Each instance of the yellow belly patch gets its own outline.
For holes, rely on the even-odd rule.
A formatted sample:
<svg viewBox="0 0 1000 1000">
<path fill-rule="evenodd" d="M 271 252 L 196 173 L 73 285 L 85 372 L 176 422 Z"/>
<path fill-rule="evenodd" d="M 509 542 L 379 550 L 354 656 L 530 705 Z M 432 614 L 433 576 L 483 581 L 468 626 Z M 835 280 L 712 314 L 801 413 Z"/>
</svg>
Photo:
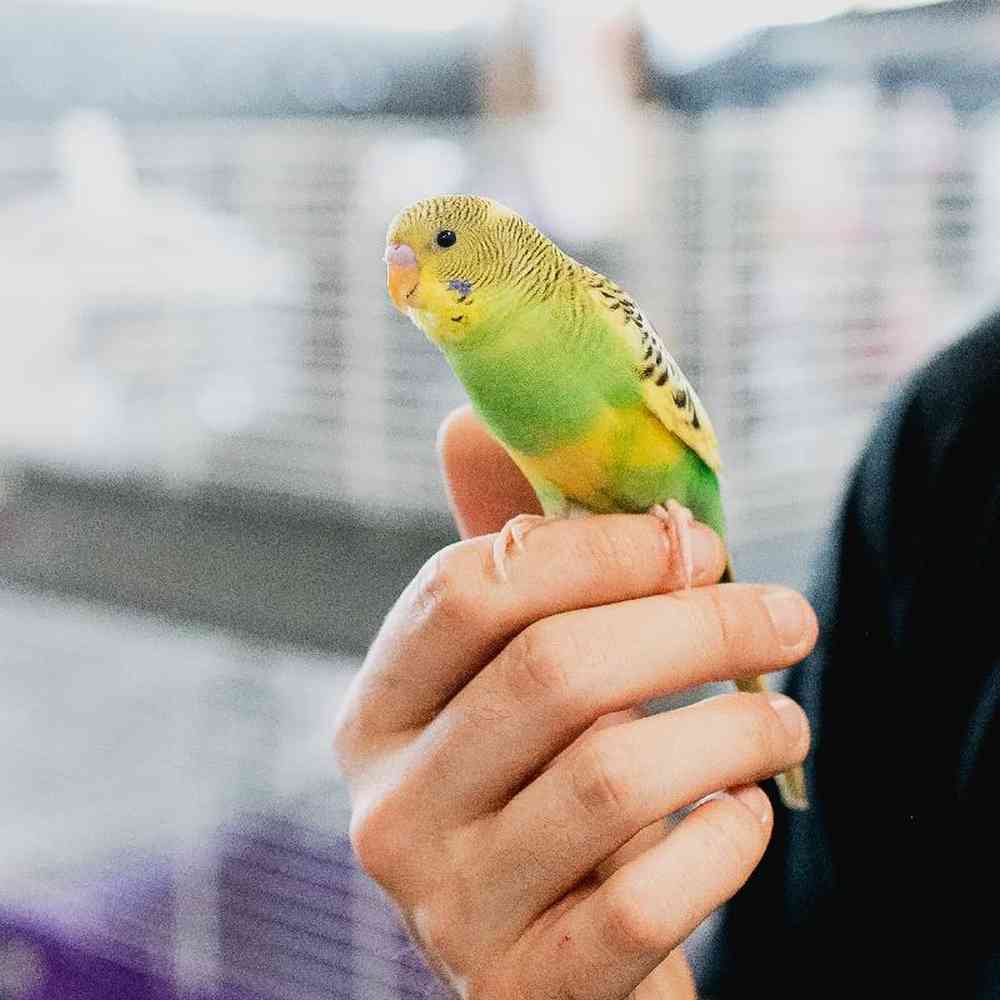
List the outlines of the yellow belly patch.
<svg viewBox="0 0 1000 1000">
<path fill-rule="evenodd" d="M 624 409 L 605 408 L 587 432 L 574 442 L 560 446 L 543 455 L 529 455 L 515 451 L 510 452 L 529 479 L 543 480 L 553 485 L 567 498 L 597 512 L 620 511 L 620 487 L 630 475 L 649 469 L 673 465 L 685 456 L 686 446 L 645 407 L 641 406 Z"/>
</svg>

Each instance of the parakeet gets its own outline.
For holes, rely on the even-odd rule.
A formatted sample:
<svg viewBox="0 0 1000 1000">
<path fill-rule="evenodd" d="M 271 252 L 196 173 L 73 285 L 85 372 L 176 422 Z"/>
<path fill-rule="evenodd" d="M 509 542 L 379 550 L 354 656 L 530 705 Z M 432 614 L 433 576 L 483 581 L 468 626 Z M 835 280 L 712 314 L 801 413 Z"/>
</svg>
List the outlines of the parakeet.
<svg viewBox="0 0 1000 1000">
<path fill-rule="evenodd" d="M 506 449 L 534 489 L 546 516 L 570 516 L 582 513 L 649 512 L 663 518 L 677 543 L 689 584 L 692 570 L 686 531 L 692 515 L 725 537 L 725 522 L 718 478 L 720 460 L 716 435 L 696 393 L 635 301 L 617 284 L 569 256 L 523 217 L 488 198 L 452 194 L 420 201 L 403 210 L 389 226 L 385 256 L 391 301 L 441 349 L 485 424 Z M 776 777 L 783 802 L 792 809 L 808 808 L 803 770 L 798 766 Z M 522 515 L 499 534 L 493 554 L 501 574 L 509 547 L 516 547 L 537 518 Z M 736 682 L 745 691 L 767 690 L 761 677 Z"/>
</svg>

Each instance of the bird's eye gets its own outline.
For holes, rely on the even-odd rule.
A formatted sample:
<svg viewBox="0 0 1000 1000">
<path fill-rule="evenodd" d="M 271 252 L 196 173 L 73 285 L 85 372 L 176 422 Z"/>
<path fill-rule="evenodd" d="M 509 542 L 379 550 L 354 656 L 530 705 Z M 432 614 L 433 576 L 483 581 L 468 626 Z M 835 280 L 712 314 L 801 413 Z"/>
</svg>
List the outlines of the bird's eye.
<svg viewBox="0 0 1000 1000">
<path fill-rule="evenodd" d="M 450 247 L 455 244 L 457 237 L 455 232 L 451 230 L 446 229 L 438 232 L 436 236 L 436 242 L 439 247 L 446 248 Z"/>
</svg>

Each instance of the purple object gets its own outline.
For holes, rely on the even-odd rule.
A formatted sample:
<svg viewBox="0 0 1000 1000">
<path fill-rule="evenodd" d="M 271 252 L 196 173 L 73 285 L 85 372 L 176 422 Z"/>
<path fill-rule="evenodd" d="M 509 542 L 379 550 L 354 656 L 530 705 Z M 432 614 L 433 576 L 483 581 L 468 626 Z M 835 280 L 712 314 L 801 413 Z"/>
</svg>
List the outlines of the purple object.
<svg viewBox="0 0 1000 1000">
<path fill-rule="evenodd" d="M 89 900 L 83 917 L 68 921 L 57 914 L 0 912 L 0 995 L 6 1000 L 314 1000 L 434 1000 L 448 995 L 426 967 L 381 891 L 358 869 L 346 837 L 329 835 L 283 817 L 271 816 L 244 823 L 221 839 L 215 859 L 164 877 L 162 863 L 151 863 L 142 877 L 80 890 Z"/>
<path fill-rule="evenodd" d="M 6 1000 L 123 1000 L 174 1000 L 177 994 L 170 984 L 142 968 L 93 953 L 81 944 L 66 939 L 58 932 L 30 919 L 0 913 L 0 995 Z"/>
</svg>

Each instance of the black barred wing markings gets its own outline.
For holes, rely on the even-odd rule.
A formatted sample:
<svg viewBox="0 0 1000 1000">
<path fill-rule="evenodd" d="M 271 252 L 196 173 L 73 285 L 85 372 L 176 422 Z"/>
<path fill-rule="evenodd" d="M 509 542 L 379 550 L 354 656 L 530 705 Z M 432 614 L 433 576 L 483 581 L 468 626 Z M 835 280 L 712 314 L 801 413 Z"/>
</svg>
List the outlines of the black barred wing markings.
<svg viewBox="0 0 1000 1000">
<path fill-rule="evenodd" d="M 705 410 L 692 386 L 652 325 L 644 316 L 635 301 L 625 290 L 597 272 L 584 268 L 584 279 L 593 298 L 608 312 L 612 328 L 625 337 L 634 356 L 636 374 L 643 383 L 646 404 L 665 426 L 695 451 L 710 468 L 717 472 L 721 465 L 715 432 Z"/>
</svg>

